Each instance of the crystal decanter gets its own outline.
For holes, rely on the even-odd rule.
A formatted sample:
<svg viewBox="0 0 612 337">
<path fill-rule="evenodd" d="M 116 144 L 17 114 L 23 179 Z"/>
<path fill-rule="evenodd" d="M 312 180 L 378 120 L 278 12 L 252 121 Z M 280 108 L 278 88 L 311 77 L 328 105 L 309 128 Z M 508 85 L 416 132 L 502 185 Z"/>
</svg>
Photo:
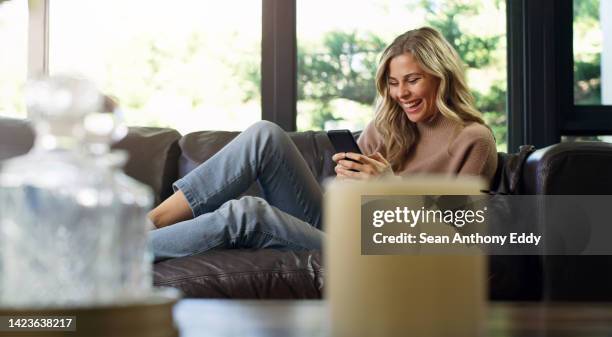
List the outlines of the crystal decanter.
<svg viewBox="0 0 612 337">
<path fill-rule="evenodd" d="M 50 77 L 30 82 L 26 88 L 26 101 L 29 115 L 37 135 L 34 147 L 28 154 L 3 162 L 0 167 L 0 306 L 16 307 L 78 306 L 111 303 L 146 297 L 151 289 L 151 257 L 147 243 L 147 232 L 150 226 L 146 214 L 152 204 L 152 195 L 149 188 L 125 175 L 120 169 L 127 158 L 124 152 L 110 151 L 110 145 L 123 130 L 114 113 L 102 113 L 102 97 L 94 86 L 86 80 L 64 77 Z"/>
</svg>

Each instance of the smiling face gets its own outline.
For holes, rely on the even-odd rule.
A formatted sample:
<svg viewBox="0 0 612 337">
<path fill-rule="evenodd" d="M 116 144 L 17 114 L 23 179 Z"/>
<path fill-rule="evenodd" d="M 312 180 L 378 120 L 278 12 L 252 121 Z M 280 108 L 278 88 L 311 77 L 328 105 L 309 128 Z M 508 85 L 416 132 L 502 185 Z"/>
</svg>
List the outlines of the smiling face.
<svg viewBox="0 0 612 337">
<path fill-rule="evenodd" d="M 406 114 L 409 120 L 415 123 L 426 121 L 432 118 L 437 111 L 435 101 L 439 80 L 435 77 L 425 72 L 420 66 L 411 53 L 405 53 L 392 58 L 389 63 L 388 82 L 389 94 L 399 105 Z"/>
</svg>

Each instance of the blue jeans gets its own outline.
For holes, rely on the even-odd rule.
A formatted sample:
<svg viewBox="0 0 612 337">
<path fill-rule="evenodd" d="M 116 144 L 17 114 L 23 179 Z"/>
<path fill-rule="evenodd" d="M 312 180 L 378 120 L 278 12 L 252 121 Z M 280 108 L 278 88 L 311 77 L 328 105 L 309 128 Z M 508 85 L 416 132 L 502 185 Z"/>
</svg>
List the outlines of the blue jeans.
<svg viewBox="0 0 612 337">
<path fill-rule="evenodd" d="M 274 248 L 296 250 L 320 249 L 324 235 L 321 229 L 321 214 L 322 190 L 297 148 L 286 133 L 276 124 L 261 120 L 244 131 L 217 153 L 173 185 L 175 190 L 180 189 L 185 196 L 193 213 L 192 219 L 151 231 L 150 238 L 155 261 L 192 255 L 216 248 Z M 236 200 L 255 180 L 259 183 L 265 198 L 246 196 Z"/>
</svg>

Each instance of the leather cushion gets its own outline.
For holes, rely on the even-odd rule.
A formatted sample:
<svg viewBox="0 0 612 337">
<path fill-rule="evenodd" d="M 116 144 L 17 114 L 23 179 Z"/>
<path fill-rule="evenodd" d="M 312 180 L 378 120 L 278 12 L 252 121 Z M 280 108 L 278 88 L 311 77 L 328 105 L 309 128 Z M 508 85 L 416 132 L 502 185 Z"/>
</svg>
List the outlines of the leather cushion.
<svg viewBox="0 0 612 337">
<path fill-rule="evenodd" d="M 135 179 L 153 188 L 155 204 L 156 205 L 168 197 L 173 193 L 171 185 L 178 177 L 178 160 L 180 156 L 180 150 L 178 143 L 181 136 L 176 130 L 164 128 L 142 127 L 131 127 L 126 137 L 113 146 L 112 148 L 126 150 L 129 154 L 129 158 L 124 168 L 125 173 Z"/>
<path fill-rule="evenodd" d="M 239 249 L 232 250 L 214 250 L 198 255 L 163 261 L 154 265 L 154 285 L 159 286 L 170 286 L 181 290 L 186 297 L 221 298 L 272 298 L 276 299 L 321 298 L 323 286 L 323 270 L 321 264 L 321 254 L 317 251 L 284 251 L 272 249 L 249 250 Z"/>
<path fill-rule="evenodd" d="M 199 165 L 207 160 L 211 157 L 240 133 L 239 132 L 217 131 L 201 131 L 185 135 L 179 142 L 182 154 L 179 163 L 179 177 L 182 177 Z M 306 161 L 311 171 L 320 184 L 328 177 L 335 175 L 334 168 L 335 165 L 331 159 L 334 152 L 333 147 L 325 132 L 305 131 L 307 132 L 292 132 L 288 133 L 294 143 Z M 261 191 L 257 184 L 253 184 L 245 194 L 261 196 Z"/>
<path fill-rule="evenodd" d="M 27 153 L 32 147 L 34 143 L 34 133 L 28 121 L 24 120 L 5 118 L 0 118 L 0 161 Z"/>
<path fill-rule="evenodd" d="M 181 136 L 178 132 L 172 129 L 141 127 L 132 127 L 124 139 L 117 143 L 113 148 L 127 150 L 130 156 L 124 170 L 128 175 L 145 184 L 150 186 L 153 190 L 156 205 L 172 194 L 171 183 L 177 179 L 178 173 L 178 160 L 180 153 L 178 142 Z M 23 120 L 4 118 L 0 118 L 0 160 L 6 159 L 27 153 L 33 145 L 35 136 L 28 120 Z"/>
</svg>

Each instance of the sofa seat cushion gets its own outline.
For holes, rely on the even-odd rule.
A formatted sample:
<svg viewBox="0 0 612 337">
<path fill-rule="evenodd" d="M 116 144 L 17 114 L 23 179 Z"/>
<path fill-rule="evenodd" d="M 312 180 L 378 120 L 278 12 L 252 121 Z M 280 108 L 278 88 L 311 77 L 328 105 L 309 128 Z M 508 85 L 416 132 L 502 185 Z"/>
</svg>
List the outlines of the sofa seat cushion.
<svg viewBox="0 0 612 337">
<path fill-rule="evenodd" d="M 323 279 L 323 271 L 321 263 L 321 253 L 317 251 L 284 251 L 272 249 L 249 250 L 245 249 L 233 249 L 229 250 L 213 250 L 202 254 L 163 261 L 154 265 L 154 285 L 174 287 L 182 291 L 185 297 L 216 298 L 264 299 L 317 299 L 322 297 Z"/>
</svg>

